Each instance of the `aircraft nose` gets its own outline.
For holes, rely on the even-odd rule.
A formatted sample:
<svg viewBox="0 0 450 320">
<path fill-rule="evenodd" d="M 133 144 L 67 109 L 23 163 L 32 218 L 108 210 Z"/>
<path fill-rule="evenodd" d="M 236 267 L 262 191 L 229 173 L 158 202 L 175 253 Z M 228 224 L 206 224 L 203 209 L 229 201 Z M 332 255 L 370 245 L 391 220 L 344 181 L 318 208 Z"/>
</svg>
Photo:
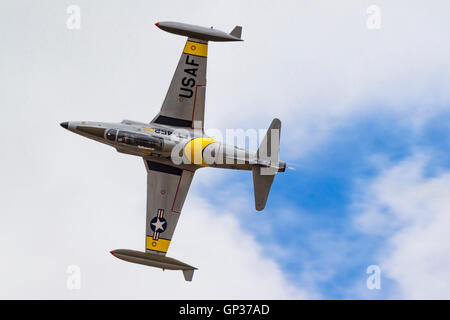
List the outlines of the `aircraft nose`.
<svg viewBox="0 0 450 320">
<path fill-rule="evenodd" d="M 64 122 L 60 123 L 60 124 L 63 128 L 68 129 L 68 122 Z"/>
</svg>

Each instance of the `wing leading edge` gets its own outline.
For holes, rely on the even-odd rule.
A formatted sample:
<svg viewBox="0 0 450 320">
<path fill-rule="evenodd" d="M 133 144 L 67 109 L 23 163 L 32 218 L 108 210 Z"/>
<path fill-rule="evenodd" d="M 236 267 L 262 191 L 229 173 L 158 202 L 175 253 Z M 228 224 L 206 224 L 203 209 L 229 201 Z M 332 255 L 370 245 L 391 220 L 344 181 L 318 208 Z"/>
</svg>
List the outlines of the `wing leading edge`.
<svg viewBox="0 0 450 320">
<path fill-rule="evenodd" d="M 144 160 L 147 171 L 147 201 L 146 224 L 146 252 L 162 255 L 166 255 L 181 212 L 185 200 L 195 172 L 182 169 L 172 166 L 155 162 L 148 160 Z"/>
<path fill-rule="evenodd" d="M 207 51 L 209 42 L 192 38 L 188 38 L 184 48 L 164 101 L 160 111 L 156 117 L 151 121 L 154 123 L 164 124 L 174 126 L 203 129 L 205 103 L 206 83 Z"/>
</svg>

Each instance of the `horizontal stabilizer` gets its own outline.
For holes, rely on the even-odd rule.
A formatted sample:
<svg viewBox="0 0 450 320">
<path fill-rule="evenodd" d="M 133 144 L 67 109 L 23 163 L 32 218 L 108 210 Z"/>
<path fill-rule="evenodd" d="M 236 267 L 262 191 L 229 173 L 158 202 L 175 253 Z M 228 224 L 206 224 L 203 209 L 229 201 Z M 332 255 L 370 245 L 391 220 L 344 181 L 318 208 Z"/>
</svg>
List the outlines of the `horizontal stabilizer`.
<svg viewBox="0 0 450 320">
<path fill-rule="evenodd" d="M 161 255 L 149 253 L 126 249 L 118 249 L 109 252 L 114 256 L 119 259 L 129 262 L 150 266 L 158 268 L 165 270 L 182 270 L 186 281 L 191 281 L 193 276 L 194 271 L 198 269 L 175 259 Z"/>
</svg>

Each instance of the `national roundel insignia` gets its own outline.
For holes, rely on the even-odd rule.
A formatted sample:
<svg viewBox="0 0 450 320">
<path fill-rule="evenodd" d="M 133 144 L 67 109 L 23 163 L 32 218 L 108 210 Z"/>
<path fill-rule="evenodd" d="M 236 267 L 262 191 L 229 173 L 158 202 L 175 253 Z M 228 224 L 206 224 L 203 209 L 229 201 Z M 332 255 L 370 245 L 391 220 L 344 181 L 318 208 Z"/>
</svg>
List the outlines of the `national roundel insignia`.
<svg viewBox="0 0 450 320">
<path fill-rule="evenodd" d="M 153 238 L 154 240 L 158 240 L 159 236 L 159 234 L 165 231 L 167 227 L 167 223 L 166 219 L 163 218 L 164 210 L 165 209 L 158 209 L 158 211 L 157 216 L 152 219 L 150 223 L 150 227 L 154 234 L 153 233 Z"/>
</svg>

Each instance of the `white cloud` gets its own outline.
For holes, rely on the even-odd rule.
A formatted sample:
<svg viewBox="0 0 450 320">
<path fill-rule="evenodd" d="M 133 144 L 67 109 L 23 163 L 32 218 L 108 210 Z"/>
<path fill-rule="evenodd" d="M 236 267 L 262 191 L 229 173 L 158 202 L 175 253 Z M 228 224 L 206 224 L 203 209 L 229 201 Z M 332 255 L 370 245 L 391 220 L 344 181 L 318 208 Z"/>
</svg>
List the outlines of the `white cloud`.
<svg viewBox="0 0 450 320">
<path fill-rule="evenodd" d="M 296 144 L 298 148 L 282 149 L 283 156 L 295 157 L 319 146 L 332 132 L 358 115 L 373 111 L 395 113 L 405 122 L 418 127 L 449 103 L 450 66 L 448 62 L 450 43 L 444 40 L 450 24 L 446 14 L 449 3 L 445 0 L 428 3 L 421 1 L 377 1 L 382 13 L 382 29 L 374 31 L 366 28 L 367 8 L 373 2 L 354 0 L 345 2 L 321 1 L 307 2 L 285 1 L 282 6 L 270 1 L 233 1 L 219 2 L 191 1 L 188 6 L 182 1 L 144 3 L 141 9 L 133 6 L 124 7 L 109 1 L 80 1 L 82 28 L 78 31 L 68 31 L 65 25 L 66 4 L 46 2 L 24 12 L 21 5 L 10 5 L 0 12 L 4 29 L 11 32 L 1 34 L 5 49 L 1 54 L 5 61 L 0 79 L 5 94 L 0 97 L 3 106 L 19 109 L 13 114 L 21 120 L 38 112 L 54 113 L 56 106 L 65 110 L 58 115 L 64 119 L 120 120 L 124 117 L 139 120 L 152 119 L 162 102 L 184 42 L 183 38 L 160 31 L 152 24 L 159 20 L 177 20 L 229 30 L 236 24 L 243 24 L 243 43 L 211 43 L 209 48 L 206 126 L 214 128 L 266 128 L 275 115 L 283 121 L 283 141 L 289 145 Z M 108 106 L 106 118 L 102 106 Z"/>
<path fill-rule="evenodd" d="M 90 2 L 80 2 L 82 21 L 80 31 L 70 31 L 65 28 L 66 4 L 43 3 L 24 13 L 21 5 L 10 5 L 0 12 L 0 24 L 10 32 L 1 34 L 5 49 L 0 54 L 4 69 L 0 76 L 0 83 L 4 91 L 0 97 L 6 134 L 1 135 L 1 202 L 0 247 L 4 260 L 0 267 L 1 298 L 173 298 L 309 298 L 311 293 L 294 287 L 288 281 L 277 263 L 263 255 L 262 248 L 249 233 L 245 232 L 230 210 L 211 205 L 199 195 L 190 194 L 168 255 L 199 267 L 192 283 L 186 283 L 180 272 L 167 272 L 123 262 L 111 256 L 108 251 L 115 248 L 143 249 L 145 232 L 145 169 L 140 159 L 122 155 L 111 149 L 75 135 L 59 127 L 59 122 L 69 120 L 89 120 L 118 121 L 123 118 L 150 120 L 158 110 L 185 39 L 164 33 L 153 26 L 154 21 L 167 16 L 168 8 L 151 6 L 146 10 L 131 10 L 106 2 L 94 5 Z M 66 268 L 72 264 L 81 266 L 82 282 L 80 291 L 66 290 Z M 187 11 L 181 10 L 175 20 L 184 20 Z M 190 17 L 194 20 L 202 14 L 195 13 Z M 190 3 L 188 10 L 195 11 Z M 7 17 L 18 17 L 13 21 Z"/>
<path fill-rule="evenodd" d="M 309 2 L 285 1 L 282 6 L 269 1 L 209 3 L 204 1 L 144 2 L 132 7 L 109 1 L 79 1 L 83 23 L 79 31 L 68 31 L 65 25 L 67 2 L 2 2 L 0 13 L 1 41 L 5 50 L 0 50 L 0 84 L 4 134 L 0 135 L 1 208 L 0 247 L 8 262 L 1 265 L 1 297 L 142 297 L 157 292 L 164 296 L 166 288 L 174 288 L 180 297 L 202 297 L 206 294 L 222 294 L 226 297 L 302 297 L 305 293 L 288 285 L 279 267 L 260 253 L 260 247 L 250 235 L 245 236 L 238 222 L 226 210 L 217 216 L 216 207 L 194 204 L 207 201 L 194 194 L 190 197 L 171 251 L 175 257 L 201 267 L 192 284 L 185 284 L 180 274 L 169 273 L 115 261 L 107 251 L 117 247 L 138 248 L 143 246 L 145 190 L 144 168 L 141 162 L 64 131 L 57 124 L 62 121 L 75 120 L 118 121 L 124 118 L 146 121 L 152 119 L 162 102 L 184 42 L 183 38 L 165 33 L 152 26 L 156 20 L 175 20 L 231 30 L 235 23 L 243 25 L 244 43 L 227 44 L 215 43 L 210 45 L 206 118 L 208 127 L 266 127 L 276 115 L 283 120 L 282 140 L 297 147 L 282 150 L 282 157 L 302 154 L 328 137 L 336 127 L 367 111 L 379 111 L 379 105 L 417 125 L 448 103 L 449 66 L 448 61 L 450 43 L 444 40 L 448 29 L 447 0 L 430 3 L 406 1 L 378 1 L 382 11 L 382 30 L 368 31 L 365 25 L 367 3 L 356 1 L 341 3 L 319 1 Z M 68 292 L 65 288 L 66 266 L 73 263 L 80 264 L 84 278 L 81 292 Z M 196 240 L 188 233 L 198 229 L 210 243 L 219 243 L 218 251 L 198 251 Z M 246 267 L 230 265 L 226 273 L 221 250 Z M 223 286 L 226 290 L 209 287 L 219 272 L 223 276 L 217 286 Z M 239 247 L 227 239 L 229 235 L 239 239 Z M 243 290 L 229 292 L 232 285 Z"/>
<path fill-rule="evenodd" d="M 89 298 L 214 299 L 255 299 L 262 298 L 285 299 L 306 298 L 316 296 L 313 292 L 295 287 L 290 283 L 277 262 L 263 255 L 263 247 L 246 231 L 232 212 L 217 205 L 212 205 L 195 191 L 202 181 L 194 180 L 193 192 L 189 195 L 168 255 L 200 268 L 195 273 L 192 283 L 186 283 L 181 273 L 161 270 L 124 262 L 108 254 L 110 250 L 119 248 L 144 249 L 145 229 L 145 170 L 141 159 L 118 154 L 112 149 L 63 131 L 62 137 L 51 140 L 42 140 L 40 156 L 31 157 L 32 161 L 23 163 L 11 158 L 2 160 L 3 171 L 2 191 L 4 198 L 2 202 L 2 223 L 0 227 L 0 249 L 4 258 L 0 268 L 1 298 Z M 81 291 L 66 289 L 67 267 L 73 264 L 81 267 Z M 55 141 L 59 152 L 51 152 Z M 66 138 L 70 143 L 58 143 Z M 75 157 L 72 150 L 80 150 Z"/>
<path fill-rule="evenodd" d="M 448 287 L 450 280 L 450 213 L 450 172 L 441 172 L 432 176 L 427 176 L 424 172 L 428 159 L 420 154 L 413 157 L 384 170 L 380 175 L 366 187 L 363 199 L 358 205 L 362 212 L 356 219 L 357 226 L 368 233 L 382 236 L 386 239 L 378 256 L 382 270 L 382 276 L 392 279 L 398 284 L 401 298 L 418 299 L 450 299 L 450 291 Z"/>
</svg>

